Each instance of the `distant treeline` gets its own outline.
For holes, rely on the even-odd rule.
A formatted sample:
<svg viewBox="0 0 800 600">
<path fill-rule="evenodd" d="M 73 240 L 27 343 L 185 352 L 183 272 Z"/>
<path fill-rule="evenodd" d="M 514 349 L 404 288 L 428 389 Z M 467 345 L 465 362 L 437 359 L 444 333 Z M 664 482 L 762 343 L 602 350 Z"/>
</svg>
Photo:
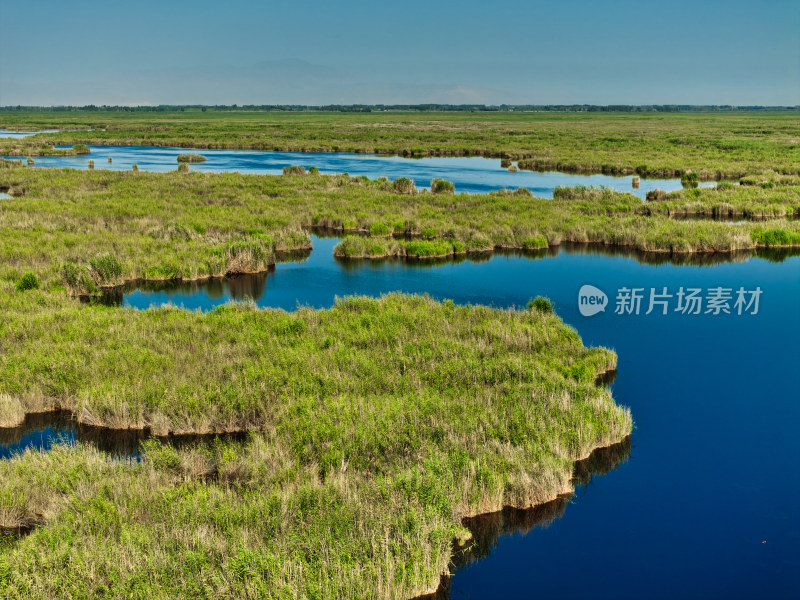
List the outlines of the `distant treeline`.
<svg viewBox="0 0 800 600">
<path fill-rule="evenodd" d="M 312 111 L 345 112 L 416 111 L 423 112 L 438 111 L 509 112 L 632 112 L 636 113 L 657 112 L 726 112 L 749 111 L 800 111 L 800 106 L 778 106 L 688 105 L 588 105 L 584 104 L 564 105 L 470 105 L 432 104 L 386 105 L 380 104 L 326 105 L 322 106 L 304 105 L 183 105 L 127 106 L 92 105 L 80 106 L 0 106 L 0 111 L 41 112 L 149 112 L 219 111 L 278 111 L 289 112 Z"/>
</svg>

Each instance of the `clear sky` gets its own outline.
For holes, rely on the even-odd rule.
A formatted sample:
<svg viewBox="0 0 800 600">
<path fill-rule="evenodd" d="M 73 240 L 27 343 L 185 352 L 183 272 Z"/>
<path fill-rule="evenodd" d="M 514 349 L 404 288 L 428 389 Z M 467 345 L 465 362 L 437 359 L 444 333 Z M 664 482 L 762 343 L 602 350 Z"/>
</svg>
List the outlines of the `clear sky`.
<svg viewBox="0 0 800 600">
<path fill-rule="evenodd" d="M 274 1 L 139 0 L 126 2 L 83 0 L 0 1 L 0 105 L 113 104 L 203 104 L 452 103 L 733 104 L 800 105 L 800 0 L 586 1 L 573 0 L 494 2 L 425 0 L 374 1 Z"/>
</svg>

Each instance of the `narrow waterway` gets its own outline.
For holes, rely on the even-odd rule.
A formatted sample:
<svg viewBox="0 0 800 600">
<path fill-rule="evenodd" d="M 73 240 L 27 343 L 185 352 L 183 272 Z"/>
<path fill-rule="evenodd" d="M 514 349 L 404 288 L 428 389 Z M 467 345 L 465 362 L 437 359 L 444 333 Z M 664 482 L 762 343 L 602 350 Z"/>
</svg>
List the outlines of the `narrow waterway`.
<svg viewBox="0 0 800 600">
<path fill-rule="evenodd" d="M 501 166 L 501 160 L 478 157 L 443 157 L 405 158 L 396 156 L 344 153 L 301 153 L 243 150 L 216 150 L 139 146 L 100 146 L 90 145 L 91 154 L 75 156 L 50 156 L 34 157 L 35 166 L 87 169 L 90 160 L 94 161 L 95 169 L 128 170 L 136 163 L 138 170 L 159 172 L 174 171 L 178 168 L 177 157 L 181 154 L 202 154 L 207 160 L 201 163 L 191 163 L 189 171 L 210 172 L 235 172 L 257 174 L 280 174 L 284 167 L 293 165 L 318 168 L 324 174 L 348 173 L 354 176 L 365 176 L 372 179 L 384 176 L 392 180 L 401 177 L 411 178 L 419 188 L 429 187 L 432 179 L 442 178 L 453 182 L 457 192 L 482 193 L 503 189 L 528 188 L 535 196 L 550 198 L 556 186 L 585 186 L 606 187 L 619 191 L 628 191 L 644 199 L 647 192 L 657 188 L 667 191 L 681 189 L 680 179 L 659 179 L 641 178 L 639 187 L 633 188 L 631 176 L 617 177 L 602 174 L 588 175 L 557 172 L 509 171 Z M 716 185 L 712 182 L 701 182 L 703 186 Z"/>
</svg>

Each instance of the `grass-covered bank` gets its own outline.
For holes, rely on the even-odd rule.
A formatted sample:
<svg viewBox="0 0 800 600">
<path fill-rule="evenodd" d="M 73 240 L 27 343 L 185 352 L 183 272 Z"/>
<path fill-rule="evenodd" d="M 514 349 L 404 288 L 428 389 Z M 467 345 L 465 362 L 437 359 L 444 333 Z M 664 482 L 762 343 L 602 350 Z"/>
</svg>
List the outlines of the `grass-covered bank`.
<svg viewBox="0 0 800 600">
<path fill-rule="evenodd" d="M 142 311 L 84 305 L 63 295 L 36 290 L 23 293 L 0 293 L 5 322 L 0 327 L 3 361 L 0 365 L 0 393 L 5 394 L 0 419 L 13 423 L 13 416 L 50 409 L 71 410 L 81 423 L 116 428 L 150 428 L 155 434 L 235 431 L 263 428 L 292 397 L 368 397 L 376 394 L 415 395 L 432 390 L 447 394 L 482 396 L 531 390 L 557 375 L 555 383 L 579 381 L 591 384 L 598 374 L 616 365 L 612 352 L 583 349 L 577 335 L 556 317 L 534 311 L 519 312 L 457 307 L 426 300 L 391 296 L 378 301 L 362 299 L 339 302 L 331 311 L 300 309 L 295 313 L 226 305 L 203 315 L 170 308 Z M 456 374 L 467 365 L 471 375 L 465 382 Z M 546 366 L 538 365 L 536 356 L 545 358 Z"/>
<path fill-rule="evenodd" d="M 91 153 L 87 145 L 80 143 L 70 144 L 71 147 L 61 148 L 55 148 L 52 141 L 42 139 L 37 137 L 31 138 L 0 138 L 0 155 L 14 157 L 28 157 L 30 162 L 30 157 L 51 156 L 74 156 L 87 154 Z"/>
<path fill-rule="evenodd" d="M 340 250 L 341 256 L 434 256 L 505 249 L 531 250 L 568 242 L 591 242 L 657 252 L 731 252 L 763 245 L 795 245 L 800 234 L 800 221 L 784 218 L 800 213 L 800 184 L 788 176 L 761 185 L 687 189 L 648 204 L 631 195 L 592 189 L 561 190 L 553 200 L 534 198 L 529 193 L 499 192 L 486 195 L 398 193 L 391 182 L 355 177 L 312 174 L 274 176 L 191 173 L 144 173 L 16 167 L 0 169 L 0 190 L 8 190 L 12 197 L 0 199 L 0 279 L 17 283 L 31 270 L 46 288 L 60 284 L 79 294 L 91 293 L 94 288 L 135 280 L 196 279 L 264 270 L 285 252 L 310 248 L 307 232 L 311 227 L 366 234 L 371 238 L 350 240 Z M 715 220 L 676 220 L 672 215 L 704 213 L 761 215 L 766 220 L 735 225 Z"/>
<path fill-rule="evenodd" d="M 657 176 L 679 176 L 691 170 L 701 179 L 737 178 L 770 170 L 798 174 L 800 153 L 797 142 L 800 125 L 795 112 L 719 113 L 645 113 L 461 112 L 383 112 L 361 113 L 303 112 L 205 112 L 191 110 L 159 113 L 82 112 L 33 112 L 13 111 L 0 113 L 0 127 L 91 128 L 95 131 L 64 131 L 25 138 L 23 144 L 110 144 L 293 151 L 382 153 L 409 156 L 490 156 L 521 160 L 521 167 L 550 170 L 639 174 Z"/>
<path fill-rule="evenodd" d="M 507 311 L 434 302 L 428 298 L 392 295 L 380 299 L 350 298 L 327 310 L 301 309 L 295 313 L 235 306 L 200 314 L 170 309 L 140 311 L 105 309 L 39 290 L 16 295 L 3 288 L 0 390 L 23 408 L 51 401 L 74 411 L 82 421 L 180 431 L 243 428 L 260 431 L 245 445 L 221 443 L 189 451 L 150 443 L 141 466 L 116 464 L 90 448 L 62 448 L 48 454 L 29 452 L 0 465 L 0 527 L 36 526 L 30 535 L 0 548 L 0 587 L 7 598 L 111 597 L 116 598 L 230 597 L 407 598 L 435 588 L 450 558 L 452 539 L 466 536 L 461 518 L 510 506 L 529 507 L 570 491 L 574 461 L 631 433 L 631 418 L 594 379 L 617 362 L 608 350 L 584 348 L 577 334 L 551 313 L 534 309 Z"/>
</svg>

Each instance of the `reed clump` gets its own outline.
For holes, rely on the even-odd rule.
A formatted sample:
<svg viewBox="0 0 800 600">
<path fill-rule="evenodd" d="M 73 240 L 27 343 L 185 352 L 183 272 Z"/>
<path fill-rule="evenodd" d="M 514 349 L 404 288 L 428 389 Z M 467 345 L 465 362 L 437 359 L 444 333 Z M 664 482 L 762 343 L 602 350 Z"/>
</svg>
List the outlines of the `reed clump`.
<svg viewBox="0 0 800 600">
<path fill-rule="evenodd" d="M 18 399 L 6 394 L 0 393 L 0 429 L 5 428 L 11 428 L 19 426 L 24 420 L 25 416 L 25 410 L 21 403 Z M 4 525 L 0 522 L 0 528 Z"/>
<path fill-rule="evenodd" d="M 430 189 L 432 193 L 437 194 L 453 194 L 455 191 L 455 187 L 453 183 L 449 181 L 442 179 L 438 178 L 434 178 L 431 182 Z"/>
<path fill-rule="evenodd" d="M 413 194 L 417 191 L 413 180 L 409 178 L 403 177 L 399 177 L 393 181 L 392 186 L 394 191 L 401 194 Z"/>
<path fill-rule="evenodd" d="M 282 171 L 284 175 L 306 175 L 306 170 L 304 166 L 285 166 Z"/>
<path fill-rule="evenodd" d="M 205 156 L 198 154 L 182 154 L 177 157 L 177 163 L 201 163 L 207 160 Z"/>
<path fill-rule="evenodd" d="M 657 188 L 646 193 L 646 201 L 661 201 L 667 199 L 667 193 L 663 190 Z"/>
<path fill-rule="evenodd" d="M 239 241 L 231 244 L 227 249 L 226 264 L 226 274 L 234 274 L 263 272 L 270 264 L 274 264 L 274 255 L 270 249 L 266 247 L 262 242 L 252 241 Z"/>
<path fill-rule="evenodd" d="M 16 287 L 17 291 L 22 292 L 39 288 L 41 284 L 39 278 L 34 272 L 29 271 L 24 273 L 16 283 Z"/>
</svg>

